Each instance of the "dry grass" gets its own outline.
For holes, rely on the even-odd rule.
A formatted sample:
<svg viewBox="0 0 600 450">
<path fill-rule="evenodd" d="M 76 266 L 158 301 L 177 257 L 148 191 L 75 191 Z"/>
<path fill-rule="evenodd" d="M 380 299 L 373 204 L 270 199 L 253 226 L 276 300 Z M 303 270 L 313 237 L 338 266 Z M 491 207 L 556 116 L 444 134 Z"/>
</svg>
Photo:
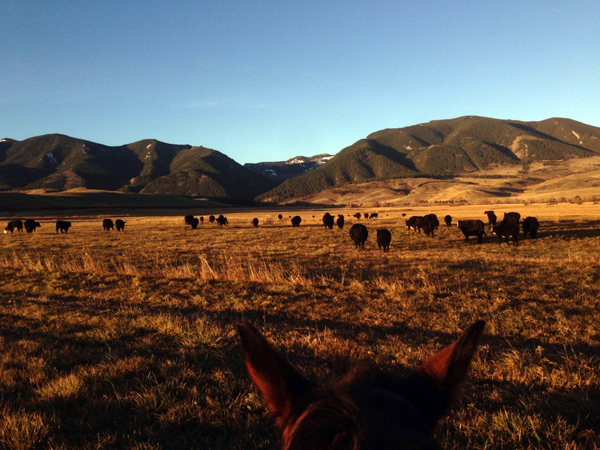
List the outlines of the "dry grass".
<svg viewBox="0 0 600 450">
<path fill-rule="evenodd" d="M 125 233 L 103 233 L 100 218 L 74 218 L 70 233 L 56 236 L 49 220 L 33 235 L 4 234 L 0 257 L 0 448 L 152 448 L 277 449 L 277 438 L 260 399 L 245 376 L 234 326 L 241 318 L 254 322 L 305 374 L 316 378 L 339 369 L 335 362 L 350 352 L 370 358 L 383 367 L 406 371 L 455 337 L 461 328 L 481 317 L 489 323 L 460 407 L 437 431 L 442 448 L 594 448 L 600 445 L 600 304 L 600 222 L 594 220 L 595 208 L 583 204 L 579 210 L 530 205 L 516 210 L 542 218 L 540 237 L 517 248 L 493 241 L 480 245 L 463 243 L 459 230 L 442 228 L 434 239 L 407 233 L 401 225 L 401 212 L 411 215 L 422 210 L 380 210 L 380 220 L 366 222 L 372 232 L 364 253 L 353 249 L 346 230 L 325 230 L 318 225 L 322 211 L 301 212 L 304 222 L 300 229 L 289 228 L 287 217 L 280 223 L 275 212 L 248 212 L 230 215 L 230 227 L 202 225 L 197 231 L 184 227 L 182 217 L 128 217 Z M 388 255 L 375 250 L 374 226 L 387 226 L 394 234 Z M 457 217 L 483 218 L 483 207 L 447 209 Z M 249 221 L 259 216 L 262 226 L 252 230 Z"/>
</svg>

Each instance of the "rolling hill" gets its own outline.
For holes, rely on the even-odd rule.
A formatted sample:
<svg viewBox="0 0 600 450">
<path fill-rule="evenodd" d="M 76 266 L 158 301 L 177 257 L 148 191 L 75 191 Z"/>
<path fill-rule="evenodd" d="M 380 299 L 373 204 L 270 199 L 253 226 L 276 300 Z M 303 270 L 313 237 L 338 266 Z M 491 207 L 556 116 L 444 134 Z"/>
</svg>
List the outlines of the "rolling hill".
<svg viewBox="0 0 600 450">
<path fill-rule="evenodd" d="M 256 196 L 275 186 L 275 182 L 245 168 L 220 152 L 202 147 L 169 144 L 154 140 L 144 140 L 121 146 L 112 147 L 63 135 L 55 134 L 34 137 L 21 141 L 6 139 L 0 140 L 0 190 L 20 190 L 43 189 L 55 191 L 62 191 L 76 188 L 172 195 L 182 195 L 240 202 L 252 201 Z"/>
<path fill-rule="evenodd" d="M 378 131 L 344 149 L 325 164 L 301 176 L 287 180 L 272 190 L 260 196 L 259 200 L 276 202 L 315 194 L 324 190 L 343 186 L 348 184 L 407 177 L 444 176 L 477 172 L 493 167 L 551 160 L 563 160 L 600 154 L 600 128 L 591 126 L 568 119 L 554 118 L 538 122 L 526 122 L 467 116 L 454 119 L 433 121 L 428 123 L 401 128 Z"/>
</svg>

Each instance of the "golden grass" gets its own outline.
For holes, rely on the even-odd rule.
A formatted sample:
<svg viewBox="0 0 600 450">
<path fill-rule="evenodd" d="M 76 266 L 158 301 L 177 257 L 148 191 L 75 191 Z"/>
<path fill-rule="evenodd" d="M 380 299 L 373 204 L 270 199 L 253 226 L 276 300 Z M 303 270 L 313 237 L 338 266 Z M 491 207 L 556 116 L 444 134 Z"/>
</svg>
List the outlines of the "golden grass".
<svg viewBox="0 0 600 450">
<path fill-rule="evenodd" d="M 401 214 L 420 214 L 429 208 L 381 209 L 378 221 L 365 221 L 371 232 L 365 252 L 355 250 L 348 237 L 349 220 L 345 230 L 326 230 L 319 226 L 322 211 L 302 211 L 303 226 L 291 229 L 287 210 L 281 223 L 276 212 L 246 211 L 228 215 L 231 226 L 202 225 L 197 231 L 184 226 L 182 217 L 128 217 L 125 233 L 102 232 L 102 217 L 74 218 L 70 233 L 56 235 L 48 219 L 35 235 L 4 234 L 0 257 L 0 399 L 0 448 L 152 448 L 277 449 L 277 435 L 245 374 L 234 326 L 242 318 L 254 322 L 306 375 L 317 378 L 340 370 L 336 362 L 349 354 L 367 357 L 386 369 L 407 370 L 456 337 L 461 328 L 480 318 L 489 323 L 459 409 L 437 431 L 443 448 L 594 448 L 600 445 L 600 306 L 598 301 L 600 290 L 600 212 L 595 205 L 526 205 L 494 209 L 539 216 L 543 223 L 538 240 L 524 240 L 518 248 L 495 242 L 465 244 L 459 230 L 442 226 L 434 239 L 406 232 Z M 433 209 L 440 217 L 449 212 L 459 218 L 483 218 L 484 206 Z M 387 255 L 376 250 L 374 227 L 387 226 L 393 234 L 391 250 Z M 258 230 L 250 227 L 252 216 L 262 221 Z"/>
</svg>

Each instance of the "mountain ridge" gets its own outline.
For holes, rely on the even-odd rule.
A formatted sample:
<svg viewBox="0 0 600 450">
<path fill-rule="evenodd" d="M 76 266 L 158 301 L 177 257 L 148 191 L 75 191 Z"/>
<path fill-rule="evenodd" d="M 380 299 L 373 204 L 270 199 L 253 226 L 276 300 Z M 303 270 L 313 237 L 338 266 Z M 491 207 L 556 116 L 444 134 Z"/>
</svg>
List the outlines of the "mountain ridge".
<svg viewBox="0 0 600 450">
<path fill-rule="evenodd" d="M 408 177 L 441 176 L 476 173 L 493 167 L 523 165 L 538 161 L 563 160 L 600 154 L 600 128 L 565 118 L 552 118 L 539 121 L 524 121 L 497 119 L 478 116 L 464 116 L 456 118 L 432 121 L 400 128 L 383 129 L 372 133 L 332 155 L 297 156 L 284 161 L 240 164 L 219 151 L 200 146 L 170 144 L 154 139 L 146 139 L 119 146 L 109 146 L 61 134 L 48 134 L 19 141 L 7 138 L 0 139 L 0 190 L 18 190 L 43 189 L 54 191 L 82 188 L 141 193 L 190 196 L 245 203 L 255 201 L 274 203 L 312 195 L 327 189 L 338 188 L 349 184 Z"/>
</svg>

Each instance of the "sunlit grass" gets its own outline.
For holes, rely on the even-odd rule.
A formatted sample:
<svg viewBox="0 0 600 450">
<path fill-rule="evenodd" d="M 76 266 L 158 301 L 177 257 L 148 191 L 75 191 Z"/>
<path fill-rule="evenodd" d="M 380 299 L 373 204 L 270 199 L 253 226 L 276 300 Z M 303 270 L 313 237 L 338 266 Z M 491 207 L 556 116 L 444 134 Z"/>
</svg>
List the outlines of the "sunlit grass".
<svg viewBox="0 0 600 450">
<path fill-rule="evenodd" d="M 459 409 L 437 431 L 442 448 L 594 448 L 600 444 L 600 324 L 600 263 L 600 230 L 598 224 L 579 217 L 575 222 L 542 221 L 539 240 L 524 240 L 517 249 L 489 238 L 483 245 L 465 244 L 458 229 L 443 227 L 433 239 L 405 232 L 399 210 L 366 224 L 372 230 L 365 252 L 354 249 L 347 230 L 324 230 L 318 213 L 308 215 L 299 230 L 270 214 L 251 212 L 231 216 L 229 228 L 203 224 L 197 231 L 184 226 L 182 217 L 129 217 L 125 233 L 102 232 L 101 218 L 77 218 L 68 235 L 56 235 L 47 221 L 35 235 L 4 235 L 0 256 L 0 435 L 0 448 L 153 448 L 276 449 L 278 440 L 263 405 L 244 372 L 234 324 L 243 319 L 253 322 L 305 373 L 316 378 L 340 371 L 336 362 L 351 354 L 370 359 L 387 368 L 404 372 L 447 343 L 472 321 L 485 318 L 488 325 Z M 374 227 L 388 227 L 393 234 L 390 253 L 376 251 Z M 259 216 L 262 225 L 254 230 L 249 223 L 252 216 Z"/>
</svg>

